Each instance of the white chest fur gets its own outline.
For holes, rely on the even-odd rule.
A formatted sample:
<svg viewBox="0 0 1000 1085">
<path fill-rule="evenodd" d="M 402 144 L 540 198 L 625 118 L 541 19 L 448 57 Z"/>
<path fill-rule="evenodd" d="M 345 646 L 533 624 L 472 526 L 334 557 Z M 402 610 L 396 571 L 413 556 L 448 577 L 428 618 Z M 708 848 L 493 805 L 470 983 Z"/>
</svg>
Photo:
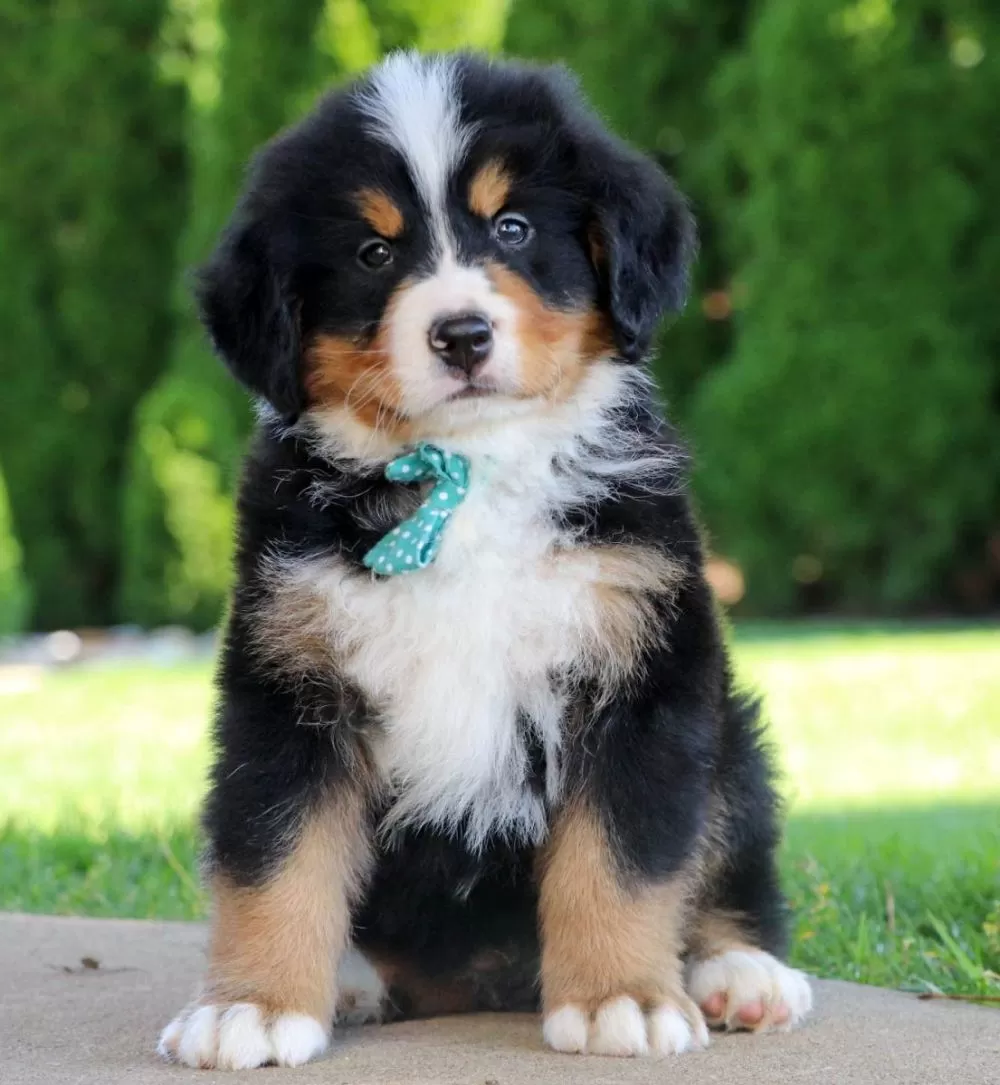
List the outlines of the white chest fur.
<svg viewBox="0 0 1000 1085">
<path fill-rule="evenodd" d="M 618 377 L 598 374 L 590 400 L 567 404 L 562 412 L 440 441 L 470 459 L 469 492 L 448 523 L 435 562 L 425 569 L 384 579 L 357 573 L 335 557 L 277 564 L 275 596 L 285 620 L 298 624 L 295 633 L 326 644 L 338 670 L 362 690 L 380 715 L 381 727 L 372 744 L 376 765 L 395 798 L 390 823 L 430 824 L 462 833 L 474 848 L 492 831 L 537 841 L 545 830 L 546 802 L 559 794 L 564 699 L 559 678 L 575 671 L 608 668 L 609 629 L 622 642 L 641 634 L 642 607 L 630 607 L 623 626 L 621 605 L 608 609 L 602 588 L 644 589 L 664 571 L 619 558 L 610 573 L 607 560 L 559 529 L 554 512 L 603 483 L 580 465 L 608 436 L 617 457 L 608 455 L 607 443 L 595 469 L 609 480 L 650 466 L 617 434 L 606 435 L 601 407 L 623 394 Z M 545 797 L 529 786 L 527 740 L 534 736 L 546 753 Z"/>
<path fill-rule="evenodd" d="M 595 620 L 591 586 L 597 570 L 585 561 L 568 570 L 552 559 L 560 540 L 544 502 L 547 488 L 509 474 L 493 461 L 473 459 L 468 496 L 449 522 L 435 563 L 422 571 L 381 579 L 346 574 L 339 561 L 312 561 L 285 572 L 301 584 L 304 577 L 323 600 L 329 636 L 342 671 L 364 692 L 381 715 L 382 729 L 373 746 L 377 764 L 396 797 L 391 819 L 461 829 L 474 847 L 492 830 L 537 840 L 545 828 L 545 803 L 529 786 L 525 726 L 533 729 L 546 754 L 548 798 L 558 793 L 562 700 L 553 677 L 574 667 Z"/>
</svg>

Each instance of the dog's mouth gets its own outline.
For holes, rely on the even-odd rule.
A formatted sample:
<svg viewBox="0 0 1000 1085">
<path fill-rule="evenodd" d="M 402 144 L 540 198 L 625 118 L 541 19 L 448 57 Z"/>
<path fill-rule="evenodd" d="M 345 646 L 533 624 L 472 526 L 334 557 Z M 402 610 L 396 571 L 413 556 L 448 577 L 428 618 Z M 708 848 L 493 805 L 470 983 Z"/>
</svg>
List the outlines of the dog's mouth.
<svg viewBox="0 0 1000 1085">
<path fill-rule="evenodd" d="M 498 394 L 498 390 L 494 387 L 489 385 L 475 384 L 469 384 L 447 397 L 449 402 L 472 399 L 481 398 Z"/>
</svg>

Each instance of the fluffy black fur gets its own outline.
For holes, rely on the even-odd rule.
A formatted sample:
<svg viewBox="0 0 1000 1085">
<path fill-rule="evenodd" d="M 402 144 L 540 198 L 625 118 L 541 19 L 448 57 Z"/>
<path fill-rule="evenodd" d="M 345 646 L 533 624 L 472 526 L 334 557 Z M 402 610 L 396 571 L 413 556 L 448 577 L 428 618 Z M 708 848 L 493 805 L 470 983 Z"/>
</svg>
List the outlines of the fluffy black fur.
<svg viewBox="0 0 1000 1085">
<path fill-rule="evenodd" d="M 308 408 L 303 349 L 316 334 L 373 335 L 391 292 L 405 276 L 418 273 L 427 252 L 419 231 L 400 246 L 393 268 L 374 278 L 353 257 L 366 232 L 348 206 L 348 194 L 376 178 L 417 223 L 422 215 L 417 195 L 392 149 L 373 143 L 348 93 L 327 98 L 310 118 L 269 146 L 256 162 L 240 207 L 200 282 L 201 309 L 216 348 L 239 379 L 275 409 L 256 434 L 240 491 L 236 588 L 218 676 L 217 754 L 205 819 L 212 864 L 242 886 L 261 885 L 274 872 L 311 808 L 360 770 L 366 738 L 379 726 L 377 708 L 333 670 L 326 678 L 294 679 L 261 662 L 253 646 L 256 615 L 269 586 L 265 556 L 343 556 L 362 577 L 361 556 L 402 517 L 398 490 L 379 471 L 326 460 L 288 424 Z M 685 568 L 680 593 L 660 615 L 668 634 L 645 658 L 645 676 L 602 705 L 585 685 L 575 689 L 568 714 L 565 794 L 585 794 L 609 830 L 624 881 L 659 880 L 679 870 L 707 831 L 710 811 L 716 809 L 714 874 L 697 907 L 738 914 L 753 942 L 775 953 L 783 947 L 783 908 L 775 872 L 776 806 L 755 703 L 735 693 L 712 597 L 702 573 L 702 548 L 681 465 L 655 487 L 624 484 L 605 500 L 562 510 L 587 542 L 635 542 L 664 550 Z M 575 87 L 564 73 L 464 59 L 459 70 L 463 113 L 481 124 L 469 162 L 500 152 L 524 179 L 517 207 L 547 226 L 543 248 L 504 257 L 547 302 L 597 306 L 610 320 L 621 365 L 641 364 L 661 315 L 682 305 L 694 240 L 690 214 L 671 183 L 657 168 L 609 135 L 579 103 Z M 469 1008 L 516 1009 L 536 1004 L 537 956 L 535 849 L 496 837 L 478 854 L 442 832 L 420 827 L 379 841 L 376 866 L 354 918 L 355 943 L 378 957 L 405 958 L 427 977 L 475 977 Z M 652 400 L 631 407 L 621 426 L 641 431 L 651 445 L 677 446 Z M 473 218 L 456 218 L 461 257 L 475 260 L 489 242 Z M 420 1012 L 405 989 L 391 993 L 397 1012 Z M 499 954 L 486 979 L 474 965 L 488 949 Z M 589 239 L 596 228 L 604 248 L 600 262 L 592 258 Z"/>
</svg>

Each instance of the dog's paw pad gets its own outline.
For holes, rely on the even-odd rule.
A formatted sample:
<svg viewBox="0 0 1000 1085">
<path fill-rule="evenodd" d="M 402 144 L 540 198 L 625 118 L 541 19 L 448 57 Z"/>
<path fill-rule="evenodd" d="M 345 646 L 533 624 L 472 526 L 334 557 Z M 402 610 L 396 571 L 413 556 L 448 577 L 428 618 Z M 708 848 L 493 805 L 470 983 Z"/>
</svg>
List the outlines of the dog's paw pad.
<svg viewBox="0 0 1000 1085">
<path fill-rule="evenodd" d="M 282 1014 L 266 1019 L 258 1006 L 250 1003 L 239 1003 L 226 1006 L 202 1005 L 180 1015 L 162 1031 L 157 1051 L 165 1058 L 191 1067 L 236 1070 L 250 1069 L 266 1065 L 298 1066 L 323 1051 L 327 1044 L 327 1034 L 320 1022 L 309 1016 L 294 1013 Z"/>
<path fill-rule="evenodd" d="M 808 979 L 804 973 L 789 967 L 762 950 L 734 950 L 694 963 L 689 972 L 688 991 L 713 1027 L 722 1027 L 732 1030 L 766 1031 L 771 1029 L 786 1030 L 798 1024 L 812 1009 L 812 994 Z"/>
</svg>

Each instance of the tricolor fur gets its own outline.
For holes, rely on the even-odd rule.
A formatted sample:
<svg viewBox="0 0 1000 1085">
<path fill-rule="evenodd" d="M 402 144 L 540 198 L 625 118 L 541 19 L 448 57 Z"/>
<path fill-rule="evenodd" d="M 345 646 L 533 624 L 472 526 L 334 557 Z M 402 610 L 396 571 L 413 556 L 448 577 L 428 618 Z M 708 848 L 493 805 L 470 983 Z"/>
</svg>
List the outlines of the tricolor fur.
<svg viewBox="0 0 1000 1085">
<path fill-rule="evenodd" d="M 219 675 L 217 755 L 205 820 L 216 914 L 207 983 L 199 1000 L 164 1032 L 160 1050 L 189 1064 L 233 1067 L 301 1061 L 316 1052 L 338 1004 L 348 1019 L 543 1006 L 550 1047 L 610 1055 L 676 1052 L 706 1041 L 705 1021 L 755 1029 L 792 1024 L 809 1009 L 808 985 L 779 961 L 784 923 L 774 864 L 776 808 L 753 702 L 734 692 L 686 493 L 685 455 L 658 408 L 644 361 L 661 316 L 682 304 L 695 237 L 687 206 L 662 171 L 603 130 L 564 72 L 458 56 L 395 54 L 260 152 L 234 218 L 200 280 L 201 310 L 219 354 L 258 399 L 260 421 L 241 490 L 237 581 Z M 428 489 L 385 481 L 385 464 L 420 440 L 469 458 L 469 492 L 447 526 L 435 563 L 408 576 L 374 576 L 361 563 L 368 549 L 414 511 Z"/>
</svg>

